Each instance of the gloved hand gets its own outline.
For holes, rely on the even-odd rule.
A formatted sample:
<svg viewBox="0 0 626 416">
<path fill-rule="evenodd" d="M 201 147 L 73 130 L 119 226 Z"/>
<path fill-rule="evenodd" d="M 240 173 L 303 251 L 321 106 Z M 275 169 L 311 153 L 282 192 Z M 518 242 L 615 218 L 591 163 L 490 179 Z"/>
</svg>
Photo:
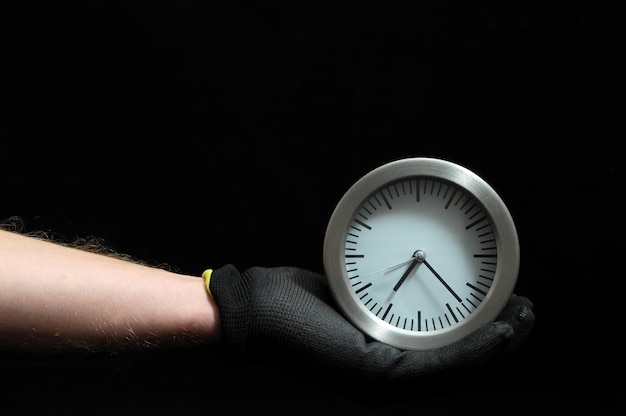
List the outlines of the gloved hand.
<svg viewBox="0 0 626 416">
<path fill-rule="evenodd" d="M 227 265 L 212 272 L 208 287 L 220 310 L 222 334 L 227 352 L 240 362 L 248 360 L 279 360 L 288 364 L 305 365 L 309 368 L 342 376 L 351 375 L 362 379 L 395 380 L 418 377 L 479 364 L 511 352 L 518 348 L 527 337 L 534 324 L 533 304 L 525 297 L 512 295 L 504 310 L 496 321 L 488 324 L 452 345 L 425 351 L 403 351 L 383 343 L 370 339 L 340 314 L 331 295 L 324 275 L 293 267 L 262 268 L 255 267 L 241 273 L 232 265 Z"/>
</svg>

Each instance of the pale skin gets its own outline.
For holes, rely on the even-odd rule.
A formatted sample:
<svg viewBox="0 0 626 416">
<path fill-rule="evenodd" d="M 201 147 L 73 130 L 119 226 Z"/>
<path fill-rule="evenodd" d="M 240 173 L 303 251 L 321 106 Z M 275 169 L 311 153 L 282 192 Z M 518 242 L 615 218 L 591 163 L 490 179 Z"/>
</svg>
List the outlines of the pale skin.
<svg viewBox="0 0 626 416">
<path fill-rule="evenodd" d="M 220 323 L 217 305 L 207 292 L 203 278 L 173 272 L 74 248 L 0 229 L 0 348 L 26 352 L 108 351 L 216 343 L 220 340 Z"/>
</svg>

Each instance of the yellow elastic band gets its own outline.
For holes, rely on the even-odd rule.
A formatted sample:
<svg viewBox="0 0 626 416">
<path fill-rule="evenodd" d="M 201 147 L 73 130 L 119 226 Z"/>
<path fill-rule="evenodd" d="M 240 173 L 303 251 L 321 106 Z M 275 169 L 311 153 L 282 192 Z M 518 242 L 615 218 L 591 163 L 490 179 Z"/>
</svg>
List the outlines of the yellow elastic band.
<svg viewBox="0 0 626 416">
<path fill-rule="evenodd" d="M 210 280 L 213 270 L 211 269 L 206 269 L 202 274 L 202 278 L 204 279 L 207 292 L 212 296 L 209 285 L 210 284 Z"/>
</svg>

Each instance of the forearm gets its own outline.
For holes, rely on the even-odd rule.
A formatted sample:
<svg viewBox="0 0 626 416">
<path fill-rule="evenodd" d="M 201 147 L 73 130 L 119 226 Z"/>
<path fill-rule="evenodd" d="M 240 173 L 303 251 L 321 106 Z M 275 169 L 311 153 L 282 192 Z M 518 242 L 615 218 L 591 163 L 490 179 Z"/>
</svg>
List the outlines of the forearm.
<svg viewBox="0 0 626 416">
<path fill-rule="evenodd" d="M 190 343 L 216 343 L 220 336 L 219 315 L 215 303 L 208 295 L 202 279 L 125 261 L 107 256 L 88 252 L 0 230 L 0 345 L 23 350 L 66 350 L 70 348 L 97 350 L 126 349 L 158 344 L 163 346 Z"/>
</svg>

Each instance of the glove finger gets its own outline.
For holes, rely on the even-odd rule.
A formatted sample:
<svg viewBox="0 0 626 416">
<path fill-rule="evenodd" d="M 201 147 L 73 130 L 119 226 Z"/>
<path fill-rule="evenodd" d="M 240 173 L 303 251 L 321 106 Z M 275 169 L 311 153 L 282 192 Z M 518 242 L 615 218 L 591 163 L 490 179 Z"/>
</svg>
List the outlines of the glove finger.
<svg viewBox="0 0 626 416">
<path fill-rule="evenodd" d="M 535 320 L 535 315 L 533 311 L 534 304 L 527 298 L 513 294 L 505 307 L 498 317 L 498 321 L 507 322 L 511 327 L 513 331 L 513 335 L 507 343 L 504 353 L 510 353 L 519 349 L 531 333 Z"/>
<path fill-rule="evenodd" d="M 527 306 L 528 308 L 533 309 L 534 305 L 532 301 L 526 297 L 518 295 L 514 293 L 509 297 L 504 309 L 514 306 Z"/>
</svg>

